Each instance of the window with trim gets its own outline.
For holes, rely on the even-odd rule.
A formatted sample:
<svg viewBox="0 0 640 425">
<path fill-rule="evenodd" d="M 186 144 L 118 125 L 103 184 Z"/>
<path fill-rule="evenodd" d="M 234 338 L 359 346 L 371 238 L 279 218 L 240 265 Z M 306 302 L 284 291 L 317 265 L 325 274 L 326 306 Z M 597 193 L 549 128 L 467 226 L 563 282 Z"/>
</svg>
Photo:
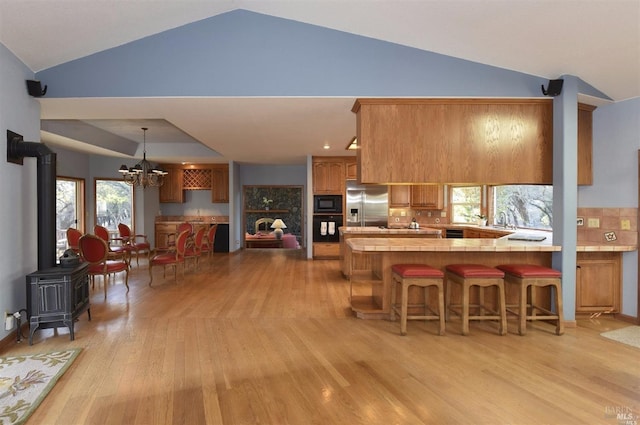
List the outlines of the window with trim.
<svg viewBox="0 0 640 425">
<path fill-rule="evenodd" d="M 127 224 L 130 228 L 134 228 L 133 217 L 133 199 L 133 187 L 122 180 L 110 179 L 95 179 L 95 223 L 102 226 L 115 233 L 118 229 L 117 227 L 119 223 Z"/>
<path fill-rule="evenodd" d="M 513 225 L 519 228 L 526 228 L 546 230 L 551 230 L 553 226 L 553 186 L 549 185 L 506 185 L 492 187 L 492 201 L 493 223 L 500 225 Z"/>
<path fill-rule="evenodd" d="M 471 223 L 475 223 L 481 214 L 482 196 L 482 186 L 449 186 L 450 200 L 451 222 L 464 224 Z"/>
<path fill-rule="evenodd" d="M 65 177 L 57 177 L 56 182 L 56 236 L 57 240 L 56 257 L 60 257 L 68 247 L 66 236 L 66 232 L 68 228 L 75 228 L 79 230 L 83 233 L 85 232 L 84 216 L 85 212 L 84 203 L 84 192 L 85 183 L 84 179 Z"/>
</svg>

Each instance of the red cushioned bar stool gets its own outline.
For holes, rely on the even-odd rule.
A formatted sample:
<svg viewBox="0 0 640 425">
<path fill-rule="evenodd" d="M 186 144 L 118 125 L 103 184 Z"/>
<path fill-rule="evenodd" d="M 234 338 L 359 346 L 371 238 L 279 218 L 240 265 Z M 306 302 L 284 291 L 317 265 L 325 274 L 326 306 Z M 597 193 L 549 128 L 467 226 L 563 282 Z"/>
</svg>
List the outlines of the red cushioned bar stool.
<svg viewBox="0 0 640 425">
<path fill-rule="evenodd" d="M 497 320 L 499 324 L 499 335 L 506 335 L 507 331 L 506 310 L 504 283 L 504 272 L 495 268 L 477 264 L 453 264 L 446 266 L 446 314 L 448 320 L 450 311 L 461 316 L 462 326 L 462 335 L 467 335 L 469 331 L 469 320 Z M 497 300 L 495 309 L 485 304 L 484 299 L 484 288 L 496 286 L 497 292 Z M 451 284 L 461 285 L 461 300 L 459 304 L 451 304 Z M 473 285 L 479 287 L 479 303 L 470 304 L 470 289 Z M 470 308 L 479 310 L 477 315 L 470 315 Z"/>
<path fill-rule="evenodd" d="M 396 314 L 400 314 L 400 319 L 401 335 L 406 335 L 407 324 L 407 320 L 439 320 L 439 325 L 438 334 L 443 336 L 445 332 L 444 287 L 443 281 L 444 275 L 441 270 L 422 264 L 394 264 L 392 268 L 391 307 L 390 319 L 394 322 Z M 424 294 L 424 304 L 408 305 L 409 289 L 412 286 L 423 288 Z M 433 310 L 429 305 L 429 299 L 428 295 L 430 286 L 436 286 L 438 293 L 437 311 Z M 421 315 L 408 315 L 408 311 L 409 307 L 423 307 L 425 312 Z M 399 304 L 397 302 L 397 287 L 399 284 L 401 288 L 401 300 Z"/>
<path fill-rule="evenodd" d="M 556 321 L 556 334 L 561 336 L 564 332 L 561 280 L 562 275 L 560 271 L 550 268 L 538 265 L 526 264 L 504 264 L 496 267 L 505 272 L 505 282 L 509 285 L 519 288 L 518 302 L 516 314 L 519 320 L 518 327 L 518 331 L 520 335 L 525 335 L 526 331 L 527 320 L 552 320 Z M 536 305 L 535 295 L 536 295 L 535 287 L 549 287 L 555 288 L 554 305 L 555 312 L 540 306 Z M 542 312 L 542 315 L 537 314 L 538 311 Z"/>
</svg>

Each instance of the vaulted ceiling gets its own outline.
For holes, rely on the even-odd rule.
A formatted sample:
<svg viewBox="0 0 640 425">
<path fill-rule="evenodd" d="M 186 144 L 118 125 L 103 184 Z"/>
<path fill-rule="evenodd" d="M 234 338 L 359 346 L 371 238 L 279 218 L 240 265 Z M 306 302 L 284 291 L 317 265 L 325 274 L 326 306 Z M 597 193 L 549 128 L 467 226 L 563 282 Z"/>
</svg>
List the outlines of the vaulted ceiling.
<svg viewBox="0 0 640 425">
<path fill-rule="evenodd" d="M 67 0 L 43 2 L 36 0 L 1 0 L 0 5 L 0 41 L 32 70 L 37 72 L 174 28 L 239 9 L 305 23 L 519 72 L 549 80 L 564 75 L 577 76 L 613 101 L 621 101 L 640 96 L 640 0 L 547 1 L 479 0 L 393 0 L 369 1 L 359 0 L 323 1 L 232 0 L 216 1 L 186 0 L 131 0 L 125 1 Z M 147 150 L 151 158 L 206 162 L 234 160 L 245 163 L 299 163 L 301 154 L 345 154 L 344 148 L 355 132 L 355 118 L 350 111 L 355 95 L 324 97 L 241 97 L 97 99 L 40 98 L 43 120 L 78 120 L 83 124 L 139 144 L 142 138 L 140 127 L 149 126 Z M 140 153 L 115 150 L 103 145 L 98 151 L 92 142 L 44 131 L 43 140 L 75 149 L 112 155 L 134 156 Z M 215 119 L 199 116 L 204 106 Z M 356 64 L 346 72 L 357 72 Z"/>
</svg>

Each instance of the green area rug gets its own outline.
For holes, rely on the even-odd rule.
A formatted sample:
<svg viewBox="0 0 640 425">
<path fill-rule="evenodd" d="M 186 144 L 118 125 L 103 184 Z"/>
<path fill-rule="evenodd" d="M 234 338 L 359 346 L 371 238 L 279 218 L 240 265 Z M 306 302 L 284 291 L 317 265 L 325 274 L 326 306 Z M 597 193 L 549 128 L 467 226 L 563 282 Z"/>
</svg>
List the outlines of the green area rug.
<svg viewBox="0 0 640 425">
<path fill-rule="evenodd" d="M 0 425 L 11 425 L 24 423 L 46 396 L 59 379 L 73 362 L 81 350 L 74 349 L 72 350 L 58 351 L 42 354 L 0 357 Z"/>
<path fill-rule="evenodd" d="M 601 334 L 603 337 L 617 341 L 640 349 L 640 326 L 629 326 L 627 327 L 602 333 Z"/>
</svg>

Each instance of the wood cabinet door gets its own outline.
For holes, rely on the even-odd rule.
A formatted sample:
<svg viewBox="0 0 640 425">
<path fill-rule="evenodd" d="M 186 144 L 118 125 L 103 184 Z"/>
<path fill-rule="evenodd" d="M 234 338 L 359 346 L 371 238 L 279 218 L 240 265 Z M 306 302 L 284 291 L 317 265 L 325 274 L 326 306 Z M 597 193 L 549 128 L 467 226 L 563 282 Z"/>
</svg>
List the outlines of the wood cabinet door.
<svg viewBox="0 0 640 425">
<path fill-rule="evenodd" d="M 348 158 L 345 162 L 345 170 L 346 176 L 344 177 L 348 180 L 357 180 L 357 167 L 356 158 Z"/>
<path fill-rule="evenodd" d="M 313 190 L 315 194 L 342 194 L 344 190 L 344 165 L 342 161 L 338 162 L 314 162 L 313 167 Z"/>
<path fill-rule="evenodd" d="M 405 185 L 389 185 L 389 206 L 399 208 L 406 208 L 410 206 L 410 192 L 411 186 Z"/>
<path fill-rule="evenodd" d="M 421 209 L 442 209 L 444 204 L 443 195 L 443 185 L 413 185 L 411 188 L 411 207 Z"/>
<path fill-rule="evenodd" d="M 583 312 L 618 312 L 620 303 L 619 297 L 620 277 L 620 263 L 614 258 L 609 259 L 605 258 L 601 259 L 586 259 L 578 260 L 577 264 L 576 285 L 576 313 Z"/>
<path fill-rule="evenodd" d="M 155 223 L 155 248 L 165 248 L 169 245 L 168 241 L 169 235 L 173 235 L 176 231 L 177 225 L 173 224 L 159 223 Z"/>
<path fill-rule="evenodd" d="M 164 184 L 159 189 L 159 201 L 162 203 L 184 203 L 183 180 L 183 169 L 173 167 L 169 165 L 162 165 L 161 168 L 166 170 L 168 173 L 165 177 Z"/>
<path fill-rule="evenodd" d="M 212 203 L 229 203 L 229 176 L 228 165 L 224 165 L 216 165 L 212 166 L 212 180 L 211 184 L 212 198 Z"/>
<path fill-rule="evenodd" d="M 593 154 L 592 137 L 592 113 L 595 107 L 583 104 L 578 104 L 578 116 L 577 120 L 578 130 L 578 174 L 577 181 L 578 185 L 593 185 L 593 177 L 592 158 Z"/>
</svg>

